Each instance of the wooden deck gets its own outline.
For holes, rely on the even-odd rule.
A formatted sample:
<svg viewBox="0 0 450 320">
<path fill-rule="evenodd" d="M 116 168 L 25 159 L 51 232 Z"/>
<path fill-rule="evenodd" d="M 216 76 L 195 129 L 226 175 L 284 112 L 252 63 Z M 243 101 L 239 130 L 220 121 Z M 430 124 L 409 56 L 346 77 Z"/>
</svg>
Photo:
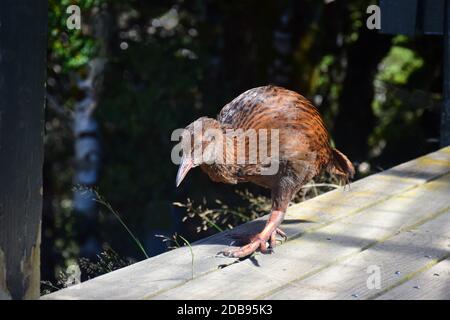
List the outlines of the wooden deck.
<svg viewBox="0 0 450 320">
<path fill-rule="evenodd" d="M 270 255 L 257 254 L 254 258 L 242 261 L 216 256 L 218 252 L 231 243 L 230 232 L 226 232 L 204 239 L 193 244 L 194 262 L 189 247 L 177 249 L 43 297 L 43 299 L 450 299 L 450 146 L 438 151 L 353 183 L 350 191 L 341 189 L 326 193 L 311 200 L 290 207 L 283 228 L 288 235 L 288 241 L 275 249 L 275 253 Z M 258 230 L 264 223 L 264 218 L 235 228 L 233 232 Z"/>
</svg>

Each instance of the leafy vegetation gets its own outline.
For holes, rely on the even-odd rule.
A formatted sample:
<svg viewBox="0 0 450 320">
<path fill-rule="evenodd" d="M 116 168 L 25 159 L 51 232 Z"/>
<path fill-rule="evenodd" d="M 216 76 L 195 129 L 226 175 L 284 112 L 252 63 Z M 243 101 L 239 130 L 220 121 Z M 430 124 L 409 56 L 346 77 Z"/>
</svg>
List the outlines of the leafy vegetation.
<svg viewBox="0 0 450 320">
<path fill-rule="evenodd" d="M 252 185 L 230 186 L 215 184 L 197 170 L 193 171 L 178 190 L 173 186 L 177 167 L 170 160 L 172 130 L 186 125 L 200 116 L 215 116 L 222 106 L 244 90 L 269 83 L 279 84 L 302 93 L 319 108 L 333 137 L 333 143 L 354 160 L 360 177 L 386 168 L 437 148 L 442 76 L 442 46 L 439 37 L 409 37 L 381 35 L 365 28 L 366 8 L 373 1 L 357 0 L 324 2 L 312 0 L 294 1 L 185 1 L 91 0 L 87 1 L 51 0 L 49 4 L 47 91 L 55 103 L 48 103 L 45 126 L 45 143 L 42 278 L 54 283 L 60 273 L 80 259 L 79 237 L 84 227 L 72 209 L 73 154 L 74 144 L 71 115 L 75 103 L 84 97 L 75 84 L 86 74 L 87 64 L 97 55 L 99 48 L 92 26 L 95 16 L 101 12 L 108 12 L 112 22 L 107 65 L 96 115 L 101 127 L 103 155 L 99 190 L 133 233 L 132 238 L 113 214 L 98 215 L 98 227 L 90 234 L 107 247 L 114 248 L 115 257 L 97 267 L 86 268 L 98 274 L 111 269 L 110 262 L 119 266 L 144 257 L 143 251 L 152 255 L 166 250 L 164 242 L 154 235 L 163 234 L 168 243 L 182 245 L 257 217 L 268 212 L 268 192 Z M 301 192 L 294 201 L 301 201 L 336 187 L 337 181 L 324 177 Z M 82 30 L 66 30 L 66 9 L 69 4 L 79 4 L 82 14 Z"/>
</svg>

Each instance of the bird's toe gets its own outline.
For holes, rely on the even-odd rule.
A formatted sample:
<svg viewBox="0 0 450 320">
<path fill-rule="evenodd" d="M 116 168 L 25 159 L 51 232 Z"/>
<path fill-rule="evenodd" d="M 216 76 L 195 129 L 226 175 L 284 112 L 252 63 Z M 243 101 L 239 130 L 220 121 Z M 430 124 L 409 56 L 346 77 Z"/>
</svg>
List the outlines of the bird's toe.
<svg viewBox="0 0 450 320">
<path fill-rule="evenodd" d="M 287 237 L 288 239 L 287 235 L 282 229 L 278 228 L 277 228 L 275 232 L 275 234 L 281 236 L 283 239 L 283 241 L 287 241 Z"/>
<path fill-rule="evenodd" d="M 248 244 L 238 248 L 230 249 L 222 251 L 219 253 L 227 257 L 236 258 L 241 258 L 246 257 L 252 254 L 258 250 L 258 249 L 263 253 L 268 253 L 269 251 L 267 247 L 267 241 L 262 241 L 264 240 L 257 236 L 253 237 L 252 241 Z"/>
</svg>

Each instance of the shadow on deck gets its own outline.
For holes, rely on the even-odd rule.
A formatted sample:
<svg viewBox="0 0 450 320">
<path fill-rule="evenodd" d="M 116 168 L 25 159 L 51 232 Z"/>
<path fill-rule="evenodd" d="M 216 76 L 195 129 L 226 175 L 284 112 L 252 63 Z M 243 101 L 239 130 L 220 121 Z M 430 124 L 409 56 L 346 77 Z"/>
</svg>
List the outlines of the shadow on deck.
<svg viewBox="0 0 450 320">
<path fill-rule="evenodd" d="M 450 146 L 438 151 L 352 183 L 350 192 L 338 189 L 290 207 L 283 228 L 288 236 L 288 241 L 275 249 L 275 253 L 270 255 L 257 254 L 253 258 L 240 261 L 215 255 L 233 242 L 230 233 L 258 231 L 262 228 L 266 217 L 244 224 L 231 231 L 224 232 L 193 243 L 193 257 L 187 247 L 177 249 L 57 292 L 41 297 L 44 299 L 294 299 L 450 299 Z"/>
</svg>

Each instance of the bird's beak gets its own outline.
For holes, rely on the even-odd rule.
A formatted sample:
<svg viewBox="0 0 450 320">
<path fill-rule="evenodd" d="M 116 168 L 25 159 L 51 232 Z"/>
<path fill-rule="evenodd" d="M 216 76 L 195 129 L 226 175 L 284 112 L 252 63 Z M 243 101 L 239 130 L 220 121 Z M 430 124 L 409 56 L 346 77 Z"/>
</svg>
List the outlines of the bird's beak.
<svg viewBox="0 0 450 320">
<path fill-rule="evenodd" d="M 176 187 L 178 187 L 191 168 L 194 166 L 193 160 L 189 158 L 183 156 L 181 160 L 177 174 L 176 181 Z"/>
</svg>

